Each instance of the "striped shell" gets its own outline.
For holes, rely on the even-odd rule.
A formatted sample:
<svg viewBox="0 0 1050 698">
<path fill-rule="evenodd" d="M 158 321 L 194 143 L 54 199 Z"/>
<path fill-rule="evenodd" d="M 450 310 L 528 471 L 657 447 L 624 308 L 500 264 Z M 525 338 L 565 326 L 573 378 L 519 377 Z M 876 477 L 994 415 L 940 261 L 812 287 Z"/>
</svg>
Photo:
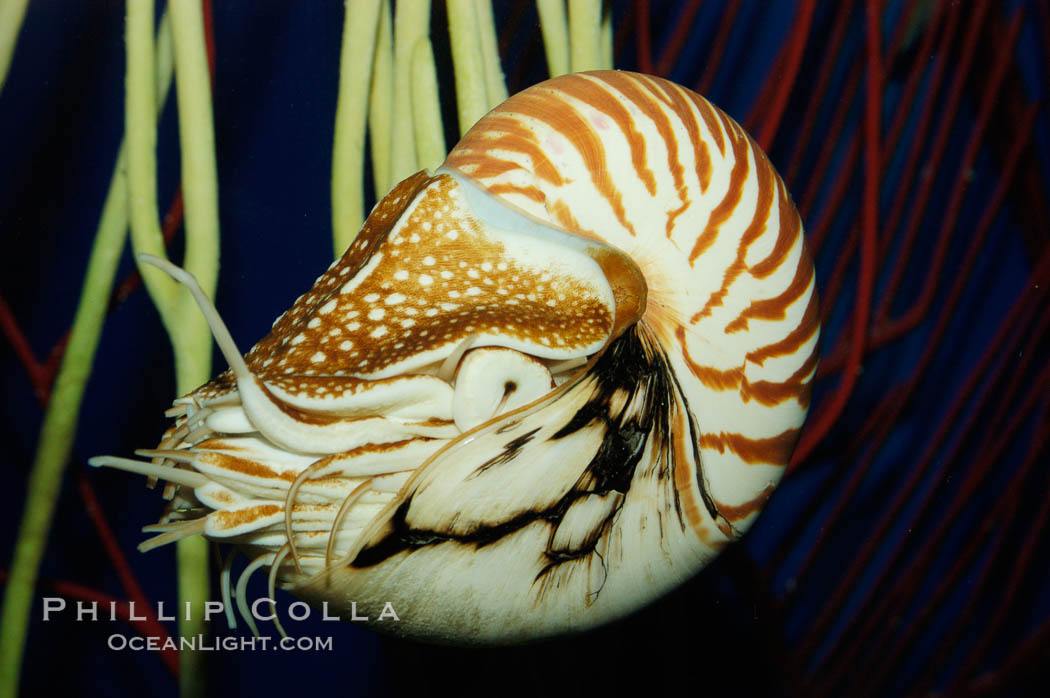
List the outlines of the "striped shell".
<svg viewBox="0 0 1050 698">
<path fill-rule="evenodd" d="M 108 457 L 95 461 L 167 479 L 173 507 L 147 548 L 198 532 L 214 540 L 236 543 L 290 593 L 338 612 L 377 619 L 388 601 L 401 621 L 376 625 L 390 632 L 442 642 L 503 643 L 586 629 L 629 613 L 686 580 L 750 526 L 784 471 L 807 410 L 819 336 L 814 276 L 796 209 L 767 158 L 734 121 L 694 93 L 661 79 L 620 71 L 561 76 L 526 90 L 494 109 L 468 132 L 435 174 L 419 173 L 402 182 L 376 206 L 355 243 L 242 360 L 213 312 L 211 322 L 232 369 L 176 403 L 176 422 L 148 463 Z"/>
</svg>

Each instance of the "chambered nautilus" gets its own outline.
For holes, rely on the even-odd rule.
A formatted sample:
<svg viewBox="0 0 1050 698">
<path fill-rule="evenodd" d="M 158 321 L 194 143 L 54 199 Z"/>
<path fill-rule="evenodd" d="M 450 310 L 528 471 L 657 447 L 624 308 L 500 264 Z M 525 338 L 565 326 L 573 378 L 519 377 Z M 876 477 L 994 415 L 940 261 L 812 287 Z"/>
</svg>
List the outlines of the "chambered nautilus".
<svg viewBox="0 0 1050 698">
<path fill-rule="evenodd" d="M 143 461 L 102 456 L 92 461 L 166 480 L 171 506 L 144 549 L 196 534 L 235 545 L 253 559 L 232 594 L 243 603 L 245 577 L 263 565 L 270 567 L 270 583 L 337 613 L 376 616 L 389 601 L 401 620 L 384 629 L 428 641 L 502 644 L 586 629 L 629 613 L 685 581 L 751 525 L 785 469 L 807 410 L 817 358 L 818 320 L 813 268 L 795 207 L 768 159 L 735 122 L 701 97 L 664 79 L 611 71 L 566 75 L 529 88 L 496 107 L 469 131 L 435 173 L 420 172 L 399 183 L 373 210 L 353 244 L 243 358 L 193 278 L 169 264 L 165 267 L 196 294 L 231 369 L 174 403 L 175 424 Z"/>
</svg>

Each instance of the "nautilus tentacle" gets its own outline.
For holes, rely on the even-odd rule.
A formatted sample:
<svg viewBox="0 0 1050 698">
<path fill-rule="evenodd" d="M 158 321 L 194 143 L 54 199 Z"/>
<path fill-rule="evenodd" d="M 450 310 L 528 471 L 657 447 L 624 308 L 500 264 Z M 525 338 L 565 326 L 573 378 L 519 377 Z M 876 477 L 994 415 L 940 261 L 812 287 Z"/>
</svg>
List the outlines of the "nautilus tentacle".
<svg viewBox="0 0 1050 698">
<path fill-rule="evenodd" d="M 795 208 L 767 158 L 736 123 L 696 94 L 664 80 L 623 72 L 595 72 L 557 77 L 510 98 L 472 128 L 433 175 L 421 172 L 399 184 L 373 211 L 355 243 L 242 359 L 207 300 L 198 294 L 232 369 L 176 403 L 176 423 L 145 462 L 103 457 L 94 461 L 166 479 L 174 503 L 149 546 L 194 533 L 238 544 L 276 570 L 270 578 L 305 599 L 374 618 L 390 602 L 401 619 L 389 631 L 439 642 L 510 642 L 584 629 L 628 613 L 684 581 L 750 526 L 785 469 L 807 409 L 818 335 L 814 275 Z"/>
</svg>

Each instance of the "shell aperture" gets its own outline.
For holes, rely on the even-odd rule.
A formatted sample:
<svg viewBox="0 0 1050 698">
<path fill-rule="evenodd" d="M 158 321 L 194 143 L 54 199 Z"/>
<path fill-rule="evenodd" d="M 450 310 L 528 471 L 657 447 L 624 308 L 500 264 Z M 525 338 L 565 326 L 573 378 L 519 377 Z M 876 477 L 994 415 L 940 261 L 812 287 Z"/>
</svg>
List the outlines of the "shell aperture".
<svg viewBox="0 0 1050 698">
<path fill-rule="evenodd" d="M 276 580 L 296 596 L 373 616 L 390 600 L 403 620 L 387 630 L 437 642 L 508 643 L 592 627 L 630 612 L 683 582 L 751 524 L 783 471 L 807 409 L 818 331 L 812 270 L 798 217 L 777 174 L 739 126 L 700 97 L 667 81 L 631 73 L 597 72 L 557 77 L 514 96 L 474 126 L 433 176 L 419 172 L 395 187 L 375 208 L 353 245 L 243 358 L 229 356 L 232 369 L 176 403 L 177 419 L 147 463 L 107 457 L 93 461 L 167 479 L 173 503 L 150 547 L 196 533 L 235 543 L 273 569 Z"/>
</svg>

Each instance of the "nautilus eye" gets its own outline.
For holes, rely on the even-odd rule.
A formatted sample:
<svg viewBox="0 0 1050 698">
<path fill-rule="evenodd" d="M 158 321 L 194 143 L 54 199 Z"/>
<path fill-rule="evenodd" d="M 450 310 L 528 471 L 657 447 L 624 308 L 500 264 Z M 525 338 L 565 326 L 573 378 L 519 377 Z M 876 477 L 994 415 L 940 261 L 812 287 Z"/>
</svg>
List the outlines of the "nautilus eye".
<svg viewBox="0 0 1050 698">
<path fill-rule="evenodd" d="M 200 289 L 195 291 L 231 369 L 174 404 L 175 424 L 145 461 L 105 457 L 93 461 L 167 480 L 172 505 L 145 548 L 197 533 L 238 546 L 290 593 L 338 612 L 375 616 L 390 601 L 401 620 L 385 629 L 422 639 L 464 643 L 512 642 L 590 628 L 629 613 L 685 581 L 749 527 L 783 474 L 808 406 L 818 333 L 813 270 L 795 208 L 767 158 L 737 124 L 698 95 L 665 80 L 621 71 L 560 76 L 512 97 L 475 124 L 435 173 L 420 172 L 400 183 L 376 206 L 354 243 L 243 358 Z M 192 288 L 193 278 L 170 266 L 167 270 Z"/>
</svg>

